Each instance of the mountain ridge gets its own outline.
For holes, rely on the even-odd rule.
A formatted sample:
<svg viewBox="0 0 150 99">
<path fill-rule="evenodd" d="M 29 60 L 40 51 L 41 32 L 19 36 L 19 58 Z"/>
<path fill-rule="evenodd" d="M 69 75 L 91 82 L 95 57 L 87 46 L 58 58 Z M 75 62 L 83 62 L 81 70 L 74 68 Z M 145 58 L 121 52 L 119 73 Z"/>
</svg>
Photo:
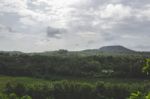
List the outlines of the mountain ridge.
<svg viewBox="0 0 150 99">
<path fill-rule="evenodd" d="M 115 52 L 122 53 L 120 52 L 125 53 L 133 53 L 137 51 L 132 50 L 120 45 L 112 45 L 110 46 L 104 46 L 100 48 L 99 47 L 99 51 L 106 52 Z"/>
<path fill-rule="evenodd" d="M 109 46 L 104 46 L 100 48 L 96 49 L 89 49 L 78 51 L 70 51 L 62 49 L 54 51 L 37 52 L 27 53 L 26 53 L 18 51 L 0 51 L 0 54 L 16 55 L 20 55 L 24 54 L 29 55 L 35 55 L 50 56 L 88 56 L 99 55 L 114 56 L 119 56 L 117 55 L 121 56 L 119 55 L 123 56 L 126 55 L 124 56 L 128 55 L 141 56 L 150 57 L 150 52 L 143 51 L 143 52 L 133 50 L 120 45 L 111 45 Z"/>
</svg>

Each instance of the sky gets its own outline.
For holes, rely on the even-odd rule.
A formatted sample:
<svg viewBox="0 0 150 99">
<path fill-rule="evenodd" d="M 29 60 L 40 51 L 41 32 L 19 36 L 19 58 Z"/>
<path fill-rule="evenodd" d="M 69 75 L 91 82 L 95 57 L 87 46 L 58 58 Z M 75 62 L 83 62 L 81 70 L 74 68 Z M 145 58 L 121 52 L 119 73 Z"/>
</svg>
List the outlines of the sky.
<svg viewBox="0 0 150 99">
<path fill-rule="evenodd" d="M 126 47 L 134 50 L 143 51 L 150 51 L 150 0 L 0 0 L 0 51 L 13 51 L 34 52 L 49 51 L 61 49 L 74 50 L 78 50 L 99 48 L 103 46 L 112 45 L 122 45 Z"/>
</svg>

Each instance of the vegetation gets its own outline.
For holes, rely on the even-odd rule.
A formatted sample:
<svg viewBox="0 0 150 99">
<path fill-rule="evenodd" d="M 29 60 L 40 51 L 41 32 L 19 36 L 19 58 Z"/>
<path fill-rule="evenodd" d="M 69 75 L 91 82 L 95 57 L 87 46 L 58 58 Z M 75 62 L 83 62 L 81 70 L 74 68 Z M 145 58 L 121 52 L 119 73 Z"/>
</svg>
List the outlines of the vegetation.
<svg viewBox="0 0 150 99">
<path fill-rule="evenodd" d="M 0 74 L 6 75 L 17 76 L 21 76 L 40 77 L 47 78 L 53 75 L 69 76 L 68 75 L 75 77 L 90 77 L 94 78 L 99 77 L 97 78 L 104 77 L 113 77 L 140 78 L 144 78 L 148 76 L 142 72 L 142 69 L 145 63 L 145 58 L 143 57 L 138 57 L 122 56 L 118 57 L 110 56 L 85 56 L 87 57 L 79 56 L 51 56 L 31 55 L 25 55 L 27 54 L 16 55 L 2 54 L 1 52 L 0 57 Z"/>
<path fill-rule="evenodd" d="M 106 84 L 102 82 L 97 82 L 92 84 L 90 83 L 77 82 L 69 81 L 55 81 L 57 82 L 46 83 L 34 84 L 30 85 L 26 85 L 22 83 L 17 83 L 11 82 L 7 83 L 3 91 L 4 96 L 19 97 L 19 98 L 23 97 L 28 96 L 32 97 L 32 99 L 50 99 L 48 98 L 57 99 L 112 99 L 125 99 L 128 97 L 129 97 L 131 91 L 135 89 L 128 89 L 129 86 L 112 84 L 110 83 Z"/>
<path fill-rule="evenodd" d="M 131 96 L 127 99 L 150 99 L 150 92 L 147 94 L 142 94 L 142 93 L 138 91 L 139 92 L 133 93 L 131 93 Z"/>
<path fill-rule="evenodd" d="M 0 53 L 0 75 L 6 75 L 4 76 L 0 76 L 0 99 L 149 99 L 150 95 L 149 93 L 150 89 L 149 72 L 150 72 L 149 59 L 143 56 L 134 56 L 130 55 L 120 56 L 95 55 L 93 56 L 71 55 L 66 55 L 68 52 L 65 50 L 60 50 L 57 56 L 53 55 L 47 56 L 48 55 L 28 54 L 20 54 Z"/>
<path fill-rule="evenodd" d="M 21 97 L 25 96 L 29 96 L 33 99 L 47 99 L 48 96 L 51 99 L 90 99 L 92 96 L 92 99 L 128 99 L 126 98 L 130 97 L 130 93 L 134 92 L 139 91 L 145 95 L 149 92 L 150 81 L 148 80 L 143 81 L 135 79 L 110 79 L 111 78 L 103 79 L 105 78 L 101 79 L 94 80 L 96 79 L 91 79 L 83 78 L 85 79 L 77 78 L 72 79 L 68 78 L 63 78 L 69 80 L 46 80 L 34 78 L 22 77 L 18 77 L 0 76 L 1 80 L 0 80 L 2 87 L 0 92 L 5 96 L 8 96 L 13 93 L 14 94 L 20 99 Z"/>
</svg>

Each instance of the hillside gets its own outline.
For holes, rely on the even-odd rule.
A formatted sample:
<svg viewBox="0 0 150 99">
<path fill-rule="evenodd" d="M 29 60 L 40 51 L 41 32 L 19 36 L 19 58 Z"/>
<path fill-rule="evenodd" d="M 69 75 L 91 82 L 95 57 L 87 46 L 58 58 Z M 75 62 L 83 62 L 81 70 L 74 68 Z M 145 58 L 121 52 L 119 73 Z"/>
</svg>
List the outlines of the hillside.
<svg viewBox="0 0 150 99">
<path fill-rule="evenodd" d="M 135 53 L 136 51 L 131 50 L 123 46 L 117 45 L 113 46 L 105 46 L 100 48 L 99 51 L 103 52 L 107 52 L 118 53 Z"/>
<path fill-rule="evenodd" d="M 144 52 L 146 51 L 141 52 L 139 51 L 135 51 L 120 45 L 116 45 L 112 46 L 104 46 L 100 48 L 96 49 L 89 49 L 78 51 L 70 51 L 62 49 L 54 51 L 37 52 L 35 53 L 26 53 L 15 51 L 0 51 L 0 54 L 18 55 L 24 54 L 31 55 L 35 55 L 50 56 L 90 56 L 97 55 L 112 56 L 119 56 L 117 55 L 121 56 L 119 55 L 123 56 L 126 55 L 124 56 L 128 55 L 141 56 L 150 57 L 150 52 Z"/>
<path fill-rule="evenodd" d="M 124 47 L 120 46 L 106 46 L 99 49 L 94 49 L 79 51 L 70 51 L 64 50 L 52 51 L 37 53 L 25 53 L 13 51 L 14 52 L 0 52 L 0 99 L 126 99 L 129 97 L 132 92 L 136 92 L 143 89 L 142 93 L 147 94 L 147 90 L 149 91 L 149 76 L 143 73 L 143 66 L 145 66 L 145 61 L 148 58 L 143 57 L 139 57 L 136 55 L 150 55 L 146 53 L 133 51 Z M 7 96 L 8 98 L 2 98 Z M 144 99 L 143 97 L 138 99 Z M 14 97 L 10 98 L 9 97 Z"/>
</svg>

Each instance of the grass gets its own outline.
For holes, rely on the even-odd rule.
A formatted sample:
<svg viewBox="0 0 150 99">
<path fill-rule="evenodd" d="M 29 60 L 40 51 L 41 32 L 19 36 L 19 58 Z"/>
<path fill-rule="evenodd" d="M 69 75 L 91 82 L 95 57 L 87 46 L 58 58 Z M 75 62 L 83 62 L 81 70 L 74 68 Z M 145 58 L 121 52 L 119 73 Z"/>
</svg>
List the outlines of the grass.
<svg viewBox="0 0 150 99">
<path fill-rule="evenodd" d="M 17 82 L 27 84 L 34 84 L 43 83 L 50 82 L 42 79 L 39 79 L 27 77 L 16 77 L 6 76 L 2 76 L 1 74 L 0 79 L 0 91 L 2 91 L 2 90 L 8 81 L 9 82 Z"/>
<path fill-rule="evenodd" d="M 128 85 L 132 87 L 134 87 L 142 85 L 148 85 L 150 84 L 150 80 L 138 79 L 126 79 L 110 78 L 98 78 L 94 79 L 88 78 L 81 78 L 65 77 L 56 77 L 57 79 L 54 79 L 55 78 L 54 76 L 53 79 L 50 79 L 48 80 L 35 78 L 27 77 L 16 77 L 6 76 L 0 75 L 0 92 L 2 91 L 4 87 L 7 82 L 16 82 L 23 83 L 28 85 L 33 84 L 48 83 L 61 80 L 66 80 L 78 82 L 81 82 L 94 83 L 98 81 L 102 81 L 106 83 L 119 84 L 124 85 Z"/>
</svg>

